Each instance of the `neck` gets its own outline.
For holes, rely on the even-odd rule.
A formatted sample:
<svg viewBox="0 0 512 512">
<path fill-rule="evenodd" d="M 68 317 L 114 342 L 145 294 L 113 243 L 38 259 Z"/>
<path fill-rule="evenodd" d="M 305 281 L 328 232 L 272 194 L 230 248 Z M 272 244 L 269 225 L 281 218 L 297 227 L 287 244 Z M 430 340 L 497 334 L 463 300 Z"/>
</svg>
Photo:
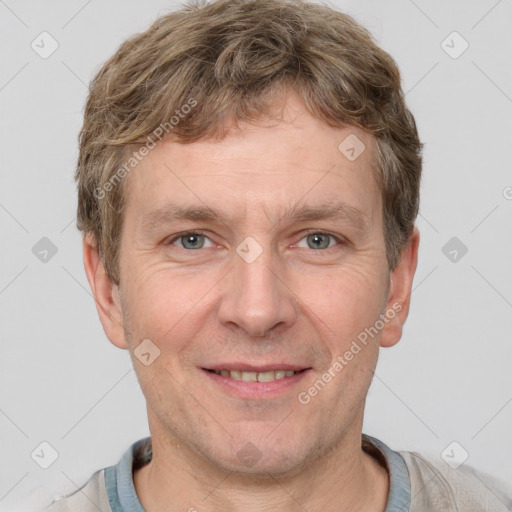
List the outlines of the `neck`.
<svg viewBox="0 0 512 512">
<path fill-rule="evenodd" d="M 358 512 L 362 511 L 385 512 L 389 488 L 389 476 L 387 470 L 361 448 L 361 436 L 360 432 L 344 437 L 335 449 L 313 461 L 308 460 L 304 467 L 291 475 L 247 475 L 223 471 L 197 455 L 174 439 L 170 442 L 166 437 L 152 435 L 153 457 L 150 463 L 135 472 L 134 482 L 137 493 L 145 510 L 149 512 L 167 512 L 171 503 L 174 510 L 210 512 L 221 510 L 228 512 L 241 511 L 247 512 L 273 510 L 288 512 L 300 510 L 312 510 Z"/>
</svg>

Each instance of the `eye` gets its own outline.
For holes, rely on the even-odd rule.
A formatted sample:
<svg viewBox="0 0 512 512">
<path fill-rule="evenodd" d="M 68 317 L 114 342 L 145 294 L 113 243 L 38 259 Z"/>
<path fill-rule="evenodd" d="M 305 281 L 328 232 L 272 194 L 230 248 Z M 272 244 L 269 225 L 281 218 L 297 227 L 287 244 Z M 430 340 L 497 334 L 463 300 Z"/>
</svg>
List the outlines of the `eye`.
<svg viewBox="0 0 512 512">
<path fill-rule="evenodd" d="M 312 231 L 305 235 L 297 245 L 299 247 L 315 250 L 324 249 L 328 249 L 336 245 L 339 245 L 345 243 L 341 239 L 328 232 L 320 231 Z M 193 232 L 189 232 L 176 236 L 168 242 L 168 245 L 174 245 L 187 250 L 194 250 L 206 248 L 215 246 L 204 233 L 197 231 Z M 307 246 L 300 245 L 304 239 Z"/>
<path fill-rule="evenodd" d="M 205 247 L 205 241 L 209 240 L 210 246 L 207 247 L 213 247 L 212 243 L 203 233 L 199 232 L 190 232 L 178 236 L 169 241 L 169 243 L 185 249 L 195 250 L 196 249 L 201 249 Z"/>
<path fill-rule="evenodd" d="M 307 234 L 302 240 L 306 240 L 307 248 L 315 250 L 332 248 L 331 247 L 336 244 L 330 242 L 338 242 L 338 244 L 342 244 L 342 240 L 329 233 L 321 231 L 314 231 Z M 300 241 L 298 245 L 300 247 Z"/>
</svg>

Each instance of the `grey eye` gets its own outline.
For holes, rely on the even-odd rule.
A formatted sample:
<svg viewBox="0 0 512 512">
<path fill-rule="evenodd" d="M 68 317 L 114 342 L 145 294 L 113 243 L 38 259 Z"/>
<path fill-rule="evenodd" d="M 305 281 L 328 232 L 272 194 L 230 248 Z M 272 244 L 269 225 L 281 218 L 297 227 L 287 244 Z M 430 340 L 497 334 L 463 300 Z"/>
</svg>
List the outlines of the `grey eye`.
<svg viewBox="0 0 512 512">
<path fill-rule="evenodd" d="M 308 247 L 312 249 L 327 249 L 330 245 L 330 239 L 333 238 L 331 235 L 319 233 L 309 234 L 306 238 L 308 242 Z"/>
<path fill-rule="evenodd" d="M 179 242 L 181 247 L 188 249 L 199 249 L 203 248 L 205 244 L 205 239 L 208 238 L 204 235 L 197 233 L 188 233 L 177 238 L 175 242 Z"/>
</svg>

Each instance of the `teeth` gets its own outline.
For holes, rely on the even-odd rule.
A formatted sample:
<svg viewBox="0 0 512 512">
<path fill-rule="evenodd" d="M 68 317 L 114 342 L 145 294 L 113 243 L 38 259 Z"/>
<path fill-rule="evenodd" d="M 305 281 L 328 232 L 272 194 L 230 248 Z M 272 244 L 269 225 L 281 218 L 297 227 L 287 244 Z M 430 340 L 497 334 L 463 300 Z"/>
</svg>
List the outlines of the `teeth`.
<svg viewBox="0 0 512 512">
<path fill-rule="evenodd" d="M 257 378 L 258 382 L 269 382 L 275 380 L 275 372 L 273 371 L 267 371 L 269 372 L 264 372 L 258 373 Z"/>
<path fill-rule="evenodd" d="M 221 375 L 225 377 L 231 377 L 232 379 L 247 382 L 269 382 L 287 377 L 293 376 L 296 372 L 291 370 L 287 371 L 283 370 L 272 371 L 262 372 L 246 372 L 234 370 L 233 371 L 223 370 L 215 371 L 216 374 Z"/>
<path fill-rule="evenodd" d="M 255 372 L 241 372 L 241 380 L 245 382 L 255 382 L 258 380 L 258 376 L 259 374 Z"/>
</svg>

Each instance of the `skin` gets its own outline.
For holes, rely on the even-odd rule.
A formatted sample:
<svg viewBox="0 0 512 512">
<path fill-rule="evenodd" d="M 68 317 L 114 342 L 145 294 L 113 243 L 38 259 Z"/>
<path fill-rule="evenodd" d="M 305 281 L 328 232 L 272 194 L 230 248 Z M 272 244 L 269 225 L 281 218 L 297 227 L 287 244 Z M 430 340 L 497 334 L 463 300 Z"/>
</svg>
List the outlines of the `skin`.
<svg viewBox="0 0 512 512">
<path fill-rule="evenodd" d="M 389 490 L 389 473 L 360 448 L 365 400 L 381 347 L 391 347 L 400 340 L 409 309 L 411 287 L 417 263 L 419 233 L 416 227 L 403 250 L 401 262 L 391 274 L 386 261 L 380 192 L 374 180 L 375 142 L 371 136 L 354 127 L 332 128 L 311 116 L 296 95 L 288 92 L 280 121 L 242 124 L 222 141 L 201 141 L 190 144 L 161 143 L 127 177 L 127 196 L 120 250 L 120 287 L 109 280 L 90 234 L 84 237 L 84 259 L 86 272 L 106 335 L 115 346 L 129 350 L 147 405 L 153 452 L 152 462 L 135 473 L 134 482 L 141 503 L 148 512 L 175 510 L 224 511 L 305 510 L 384 511 Z M 297 382 L 274 396 L 242 398 L 212 379 L 202 368 L 233 361 L 254 364 L 295 364 L 308 369 Z M 321 219 L 299 222 L 282 217 L 291 205 L 317 205 L 328 200 L 342 201 L 363 212 L 368 225 L 362 230 L 342 219 Z M 307 404 L 299 403 L 298 394 L 308 390 L 346 352 L 357 335 L 375 323 L 394 304 L 402 308 Z M 182 220 L 149 228 L 142 220 L 150 211 L 170 203 L 206 206 L 225 215 L 223 222 Z M 365 152 L 351 162 L 337 148 L 350 133 L 365 143 Z M 144 339 L 150 339 L 161 353 L 149 366 L 143 365 L 133 352 Z M 248 235 L 255 239 L 263 252 L 250 264 L 235 251 Z M 204 231 L 196 250 L 175 236 L 199 229 Z M 330 231 L 337 238 L 319 238 L 323 248 L 315 248 L 314 232 Z M 252 451 L 251 462 L 239 456 L 244 446 Z"/>
</svg>

